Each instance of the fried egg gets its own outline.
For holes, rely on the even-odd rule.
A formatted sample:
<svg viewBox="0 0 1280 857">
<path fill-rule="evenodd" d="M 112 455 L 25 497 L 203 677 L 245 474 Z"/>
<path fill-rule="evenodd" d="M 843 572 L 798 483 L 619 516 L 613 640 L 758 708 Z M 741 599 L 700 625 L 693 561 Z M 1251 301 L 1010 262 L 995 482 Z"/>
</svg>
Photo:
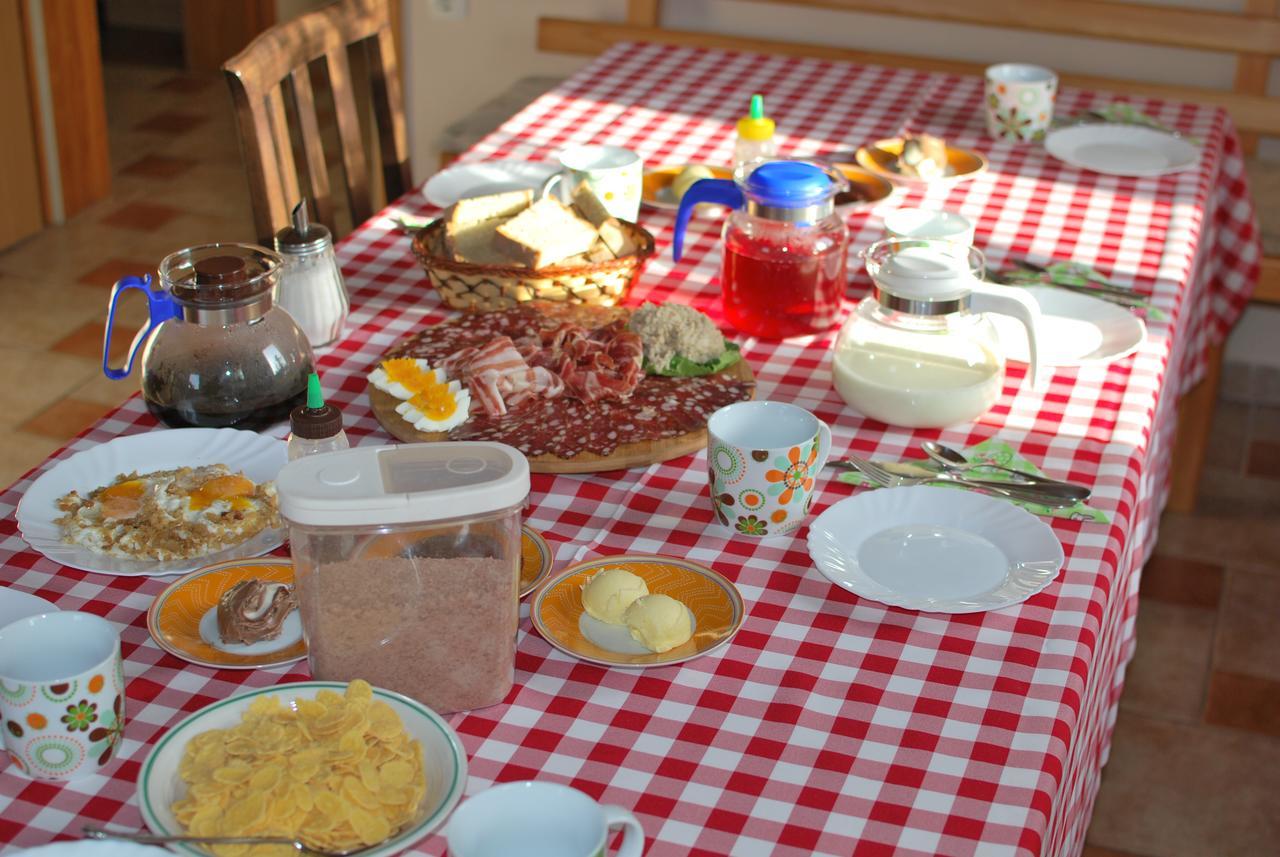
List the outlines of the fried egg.
<svg viewBox="0 0 1280 857">
<path fill-rule="evenodd" d="M 74 490 L 57 501 L 63 516 L 58 519 L 64 541 L 107 555 L 146 560 L 190 559 L 242 543 L 268 527 L 280 527 L 274 485 L 270 483 L 257 484 L 221 463 L 194 468 L 186 467 L 141 474 L 129 473 L 83 497 Z"/>
</svg>

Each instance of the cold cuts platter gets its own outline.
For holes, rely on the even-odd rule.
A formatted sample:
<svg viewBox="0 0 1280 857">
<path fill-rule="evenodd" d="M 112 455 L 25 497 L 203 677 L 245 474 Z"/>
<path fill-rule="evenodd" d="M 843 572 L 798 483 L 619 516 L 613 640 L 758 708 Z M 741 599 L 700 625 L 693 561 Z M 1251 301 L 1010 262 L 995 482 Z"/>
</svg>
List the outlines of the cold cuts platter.
<svg viewBox="0 0 1280 857">
<path fill-rule="evenodd" d="M 627 330 L 628 309 L 532 302 L 499 312 L 464 315 L 410 334 L 388 350 L 371 378 L 369 393 L 373 411 L 380 424 L 399 441 L 488 440 L 510 444 L 526 454 L 533 472 L 584 473 L 643 466 L 695 452 L 706 445 L 706 421 L 717 408 L 754 397 L 755 379 L 744 359 L 721 371 L 694 377 L 669 377 L 646 373 L 641 367 L 641 338 Z M 408 406 L 428 407 L 420 397 L 411 398 L 388 377 L 386 372 L 413 366 L 405 358 L 413 358 L 441 383 L 433 389 L 450 400 L 442 411 L 405 414 Z M 423 430 L 438 415 L 447 431 Z M 462 412 L 445 417 L 455 399 Z M 419 391 L 422 386 L 406 380 L 409 387 Z"/>
</svg>

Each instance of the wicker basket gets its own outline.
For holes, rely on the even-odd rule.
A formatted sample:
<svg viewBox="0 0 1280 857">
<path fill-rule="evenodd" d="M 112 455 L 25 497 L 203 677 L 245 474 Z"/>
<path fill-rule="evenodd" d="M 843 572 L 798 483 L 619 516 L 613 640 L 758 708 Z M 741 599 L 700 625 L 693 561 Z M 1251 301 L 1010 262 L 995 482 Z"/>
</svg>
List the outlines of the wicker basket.
<svg viewBox="0 0 1280 857">
<path fill-rule="evenodd" d="M 638 249 L 635 253 L 618 259 L 584 265 L 555 266 L 534 270 L 518 266 L 485 265 L 456 261 L 447 255 L 444 244 L 444 221 L 439 220 L 416 233 L 412 244 L 414 253 L 424 268 L 431 282 L 448 305 L 456 309 L 487 312 L 510 308 L 518 303 L 535 299 L 612 307 L 623 299 L 646 260 L 654 253 L 655 243 L 653 236 L 638 225 L 623 221 L 623 226 Z"/>
</svg>

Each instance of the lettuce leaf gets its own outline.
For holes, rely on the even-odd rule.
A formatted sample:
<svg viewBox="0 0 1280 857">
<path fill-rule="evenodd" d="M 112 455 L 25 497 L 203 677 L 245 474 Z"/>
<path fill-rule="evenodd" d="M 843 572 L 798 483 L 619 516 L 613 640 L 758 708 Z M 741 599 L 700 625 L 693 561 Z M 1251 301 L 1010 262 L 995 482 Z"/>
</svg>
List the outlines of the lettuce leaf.
<svg viewBox="0 0 1280 857">
<path fill-rule="evenodd" d="M 724 350 L 716 360 L 705 363 L 698 363 L 678 354 L 672 358 L 666 367 L 661 368 L 655 367 L 647 357 L 643 360 L 643 370 L 649 374 L 672 377 L 692 377 L 712 374 L 725 370 L 741 359 L 739 346 L 734 343 L 726 341 Z"/>
</svg>

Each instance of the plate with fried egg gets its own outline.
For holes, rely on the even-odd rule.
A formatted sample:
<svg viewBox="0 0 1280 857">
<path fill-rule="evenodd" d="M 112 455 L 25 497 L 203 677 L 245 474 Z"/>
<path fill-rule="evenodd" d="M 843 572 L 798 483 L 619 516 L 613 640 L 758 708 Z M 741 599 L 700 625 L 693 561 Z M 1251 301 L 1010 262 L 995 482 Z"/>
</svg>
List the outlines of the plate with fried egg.
<svg viewBox="0 0 1280 857">
<path fill-rule="evenodd" d="M 286 442 L 252 432 L 229 429 L 190 428 L 159 431 L 118 438 L 78 453 L 52 467 L 32 484 L 19 504 L 16 520 L 22 537 L 34 549 L 62 565 L 93 572 L 125 576 L 157 576 L 182 574 L 219 561 L 260 556 L 283 544 L 286 534 L 277 510 L 274 479 L 287 460 Z"/>
</svg>

